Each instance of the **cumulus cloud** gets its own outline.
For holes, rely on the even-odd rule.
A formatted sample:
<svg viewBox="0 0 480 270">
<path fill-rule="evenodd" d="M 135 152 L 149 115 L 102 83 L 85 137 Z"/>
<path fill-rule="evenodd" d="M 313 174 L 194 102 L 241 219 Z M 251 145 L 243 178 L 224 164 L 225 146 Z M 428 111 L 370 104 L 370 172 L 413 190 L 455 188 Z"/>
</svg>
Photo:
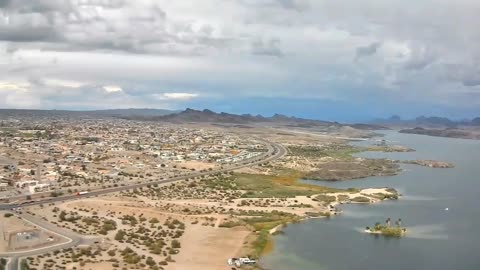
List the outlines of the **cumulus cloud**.
<svg viewBox="0 0 480 270">
<path fill-rule="evenodd" d="M 194 98 L 198 96 L 198 94 L 190 93 L 165 93 L 161 94 L 154 94 L 153 96 L 158 99 L 161 100 L 188 100 Z"/>
<path fill-rule="evenodd" d="M 478 68 L 480 64 L 480 28 L 476 27 L 480 2 L 470 0 L 448 1 L 436 1 L 432 13 L 432 1 L 422 0 L 408 6 L 401 0 L 331 1 L 301 0 L 208 0 L 193 3 L 184 1 L 150 0 L 129 1 L 123 0 L 8 0 L 0 2 L 0 83 L 0 91 L 9 97 L 0 101 L 0 106 L 87 107 L 118 106 L 126 101 L 132 106 L 182 106 L 205 97 L 221 101 L 233 98 L 263 97 L 350 100 L 357 101 L 366 96 L 408 103 L 420 99 L 432 105 L 457 101 L 451 107 L 461 108 L 480 101 Z M 22 97 L 29 101 L 15 105 Z"/>
<path fill-rule="evenodd" d="M 111 85 L 107 85 L 102 87 L 105 91 L 109 93 L 121 92 L 124 90 L 119 86 Z"/>
</svg>

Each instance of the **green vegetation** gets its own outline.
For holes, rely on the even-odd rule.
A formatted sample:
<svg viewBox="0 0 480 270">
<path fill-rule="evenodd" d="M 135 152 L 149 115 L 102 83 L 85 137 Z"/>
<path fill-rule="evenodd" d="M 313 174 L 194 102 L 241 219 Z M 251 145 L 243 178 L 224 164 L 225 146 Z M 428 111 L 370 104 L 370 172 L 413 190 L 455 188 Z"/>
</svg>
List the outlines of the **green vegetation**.
<svg viewBox="0 0 480 270">
<path fill-rule="evenodd" d="M 402 236 L 403 234 L 403 229 L 399 227 L 384 227 L 380 229 L 382 235 L 389 237 L 396 237 L 398 238 Z"/>
<path fill-rule="evenodd" d="M 90 217 L 86 217 L 82 219 L 83 222 L 90 226 L 90 225 L 94 224 L 98 224 L 99 223 L 98 219 Z"/>
<path fill-rule="evenodd" d="M 380 193 L 376 193 L 369 196 L 382 200 L 390 199 L 391 200 L 398 200 L 398 195 L 396 191 L 392 194 Z"/>
<path fill-rule="evenodd" d="M 9 218 L 10 217 L 14 215 L 11 213 L 5 213 L 4 216 L 5 218 Z"/>
<path fill-rule="evenodd" d="M 115 240 L 119 241 L 123 241 L 126 233 L 124 233 L 126 232 L 122 230 L 118 230 L 115 236 Z"/>
<path fill-rule="evenodd" d="M 63 195 L 63 193 L 58 191 L 53 191 L 52 193 L 51 191 L 50 197 L 58 197 Z"/>
<path fill-rule="evenodd" d="M 371 232 L 371 233 L 380 234 L 387 237 L 393 237 L 398 238 L 403 236 L 406 231 L 406 229 L 401 227 L 401 223 L 402 221 L 403 220 L 399 219 L 395 222 L 395 226 L 391 226 L 391 219 L 389 218 L 386 220 L 384 225 L 379 222 L 377 222 L 373 228 L 366 227 L 368 228 L 365 228 Z"/>
<path fill-rule="evenodd" d="M 160 221 L 156 218 L 152 218 L 149 222 L 152 224 L 160 223 L 158 222 Z"/>
<path fill-rule="evenodd" d="M 5 270 L 6 268 L 7 260 L 4 258 L 0 258 L 0 270 Z"/>
<path fill-rule="evenodd" d="M 323 202 L 324 205 L 327 205 L 331 203 L 336 201 L 337 200 L 336 196 L 334 196 L 321 194 L 316 196 L 312 199 L 315 201 Z"/>
<path fill-rule="evenodd" d="M 269 250 L 269 246 L 271 245 L 271 239 L 269 231 L 274 228 L 280 225 L 300 221 L 300 217 L 293 214 L 282 212 L 277 211 L 273 211 L 269 213 L 265 212 L 248 211 L 248 215 L 254 217 L 243 218 L 242 220 L 247 224 L 253 228 L 257 233 L 255 241 L 253 243 L 252 248 L 253 256 L 257 258 L 264 252 Z"/>
<path fill-rule="evenodd" d="M 285 169 L 276 176 L 266 175 L 244 174 L 236 174 L 235 182 L 238 189 L 246 191 L 247 192 L 241 196 L 245 198 L 269 198 L 273 197 L 280 198 L 285 198 L 299 196 L 310 196 L 315 194 L 331 192 L 338 192 L 338 189 L 300 183 L 298 179 L 303 178 L 302 174 L 296 171 Z"/>
<path fill-rule="evenodd" d="M 121 252 L 124 262 L 128 264 L 135 264 L 141 261 L 141 257 L 138 254 L 128 247 Z"/>
<path fill-rule="evenodd" d="M 340 144 L 335 143 L 324 146 L 289 146 L 288 151 L 290 155 L 302 157 L 307 158 L 312 158 L 331 157 L 341 159 L 353 159 L 352 154 L 354 154 L 362 151 L 364 149 L 345 144 Z"/>
<path fill-rule="evenodd" d="M 372 201 L 368 198 L 363 196 L 358 196 L 351 199 L 352 202 L 365 203 L 369 203 Z"/>
<path fill-rule="evenodd" d="M 336 160 L 318 164 L 318 169 L 312 172 L 308 173 L 305 177 L 309 179 L 315 180 L 334 181 L 345 180 L 358 179 L 373 176 L 391 176 L 397 174 L 400 168 L 399 165 L 390 160 L 384 159 L 360 159 L 358 160 Z"/>
<path fill-rule="evenodd" d="M 30 268 L 26 259 L 22 259 L 20 262 L 20 270 L 30 270 Z"/>
<path fill-rule="evenodd" d="M 307 159 L 311 162 L 318 162 L 313 166 L 317 169 L 308 173 L 303 178 L 315 180 L 335 181 L 342 180 L 346 180 L 363 178 L 371 176 L 376 176 L 395 175 L 399 170 L 399 165 L 390 160 L 384 159 L 356 159 L 353 154 L 368 150 L 368 148 L 355 147 L 347 144 L 334 143 L 321 146 L 288 146 L 289 154 L 303 159 Z M 319 160 L 325 157 L 330 157 L 326 160 Z"/>
<path fill-rule="evenodd" d="M 259 232 L 256 239 L 253 244 L 254 252 L 253 256 L 257 258 L 259 258 L 262 253 L 266 250 L 271 241 L 271 237 L 268 230 L 263 230 Z"/>
<path fill-rule="evenodd" d="M 103 225 L 99 231 L 97 232 L 100 234 L 105 235 L 109 232 L 108 231 L 116 230 L 117 226 L 116 227 L 116 222 L 113 220 L 105 220 L 103 223 Z"/>
<path fill-rule="evenodd" d="M 219 223 L 219 227 L 229 228 L 238 227 L 236 226 L 241 226 L 245 225 L 245 223 L 241 221 L 235 221 L 231 220 L 229 221 L 224 222 L 220 224 Z"/>
</svg>

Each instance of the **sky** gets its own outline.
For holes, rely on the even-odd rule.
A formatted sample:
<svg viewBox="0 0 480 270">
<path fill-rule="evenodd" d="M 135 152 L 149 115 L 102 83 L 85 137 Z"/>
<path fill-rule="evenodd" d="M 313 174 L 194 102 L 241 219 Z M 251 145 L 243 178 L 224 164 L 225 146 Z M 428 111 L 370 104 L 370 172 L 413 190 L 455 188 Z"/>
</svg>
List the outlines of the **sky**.
<svg viewBox="0 0 480 270">
<path fill-rule="evenodd" d="M 480 114 L 480 1 L 476 0 L 328 0 L 156 0 L 0 0 L 0 108 L 57 109 L 77 110 L 119 108 L 160 108 L 164 109 L 207 108 L 217 111 L 271 115 L 275 113 L 326 120 L 353 121 L 398 115 L 407 118 L 423 115 L 435 115 L 456 118 L 472 118 Z"/>
</svg>

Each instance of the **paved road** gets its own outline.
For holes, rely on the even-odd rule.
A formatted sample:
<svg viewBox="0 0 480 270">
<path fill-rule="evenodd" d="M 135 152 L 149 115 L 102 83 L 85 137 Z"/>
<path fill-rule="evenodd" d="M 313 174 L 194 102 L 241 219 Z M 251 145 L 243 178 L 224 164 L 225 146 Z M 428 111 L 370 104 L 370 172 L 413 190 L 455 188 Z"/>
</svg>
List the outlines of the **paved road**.
<svg viewBox="0 0 480 270">
<path fill-rule="evenodd" d="M 286 153 L 286 149 L 282 146 L 278 144 L 262 141 L 268 145 L 268 151 L 260 156 L 226 167 L 222 169 L 204 172 L 199 172 L 181 176 L 155 181 L 116 187 L 92 191 L 85 195 L 80 196 L 76 195 L 69 195 L 58 197 L 40 199 L 26 203 L 22 203 L 0 204 L 0 210 L 9 210 L 20 207 L 71 200 L 95 196 L 148 186 L 154 184 L 164 184 L 183 180 L 194 177 L 232 171 L 238 169 L 255 165 L 277 159 L 281 157 Z M 94 242 L 96 239 L 89 238 L 59 227 L 32 215 L 23 212 L 20 217 L 32 223 L 36 226 L 65 238 L 67 242 L 40 249 L 11 253 L 0 253 L 0 257 L 10 257 L 10 261 L 6 270 L 19 270 L 19 261 L 21 257 L 31 256 L 80 245 L 88 245 Z"/>
<path fill-rule="evenodd" d="M 164 184 L 183 180 L 190 178 L 219 173 L 226 172 L 262 163 L 279 158 L 287 152 L 284 147 L 278 144 L 266 142 L 268 146 L 268 151 L 259 157 L 255 157 L 249 160 L 242 161 L 241 163 L 229 166 L 222 169 L 214 170 L 213 171 L 199 172 L 174 177 L 166 179 L 141 183 L 122 186 L 91 191 L 87 194 L 81 196 L 82 198 L 86 197 L 90 197 L 132 189 L 148 186 L 154 184 Z M 0 210 L 7 210 L 20 207 L 63 201 L 72 200 L 80 198 L 77 194 L 73 194 L 56 197 L 34 199 L 34 201 L 19 203 L 0 204 Z M 259 160 L 257 159 L 264 157 L 263 159 Z M 22 198 L 26 198 L 23 195 Z"/>
<path fill-rule="evenodd" d="M 36 249 L 25 251 L 12 252 L 4 253 L 0 253 L 0 257 L 10 257 L 10 261 L 8 265 L 7 270 L 14 270 L 18 269 L 18 264 L 21 257 L 25 257 L 37 255 L 46 253 L 61 249 L 68 248 L 81 245 L 90 245 L 99 239 L 95 237 L 85 236 L 81 235 L 69 230 L 59 227 L 40 218 L 27 213 L 14 213 L 18 216 L 40 229 L 47 231 L 60 237 L 61 239 L 60 243 L 54 245 Z"/>
</svg>

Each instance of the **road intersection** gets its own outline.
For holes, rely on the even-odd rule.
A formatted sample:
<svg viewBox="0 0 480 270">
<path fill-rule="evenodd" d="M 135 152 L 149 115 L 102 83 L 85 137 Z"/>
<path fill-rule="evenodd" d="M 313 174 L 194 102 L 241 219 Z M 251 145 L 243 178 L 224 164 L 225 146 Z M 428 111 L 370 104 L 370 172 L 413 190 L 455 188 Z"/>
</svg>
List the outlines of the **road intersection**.
<svg viewBox="0 0 480 270">
<path fill-rule="evenodd" d="M 165 184 L 180 181 L 191 178 L 208 175 L 233 171 L 242 168 L 260 164 L 280 158 L 286 153 L 286 149 L 282 145 L 262 140 L 268 146 L 268 151 L 258 157 L 253 158 L 225 167 L 221 169 L 203 172 L 198 172 L 185 175 L 177 176 L 167 179 L 116 187 L 90 191 L 89 193 L 79 196 L 75 194 L 48 198 L 41 198 L 33 201 L 19 202 L 7 204 L 0 204 L 0 210 L 11 211 L 20 207 L 73 200 L 102 195 L 112 193 L 149 186 L 153 184 Z M 0 257 L 8 258 L 6 270 L 15 270 L 20 269 L 19 265 L 22 258 L 41 254 L 57 250 L 84 245 L 89 245 L 98 240 L 94 238 L 81 235 L 71 231 L 59 227 L 30 214 L 24 213 L 14 213 L 21 218 L 32 224 L 36 227 L 57 235 L 65 240 L 58 244 L 32 250 L 0 253 Z"/>
</svg>

